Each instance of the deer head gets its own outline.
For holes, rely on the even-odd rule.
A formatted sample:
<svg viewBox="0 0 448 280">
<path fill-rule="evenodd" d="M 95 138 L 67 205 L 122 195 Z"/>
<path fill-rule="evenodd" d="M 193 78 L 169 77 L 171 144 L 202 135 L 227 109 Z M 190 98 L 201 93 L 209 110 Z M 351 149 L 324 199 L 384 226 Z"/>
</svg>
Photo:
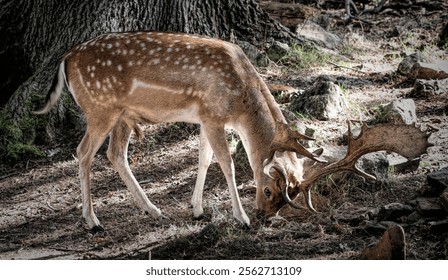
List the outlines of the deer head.
<svg viewBox="0 0 448 280">
<path fill-rule="evenodd" d="M 374 176 L 367 173 L 359 169 L 356 165 L 357 160 L 362 156 L 368 153 L 379 151 L 386 151 L 398 153 L 410 160 L 414 159 L 425 153 L 430 144 L 428 144 L 428 138 L 431 133 L 424 132 L 419 128 L 414 125 L 383 124 L 372 127 L 365 125 L 362 126 L 361 131 L 358 137 L 354 138 L 350 126 L 350 122 L 348 122 L 348 148 L 345 157 L 335 162 L 327 163 L 312 157 L 297 159 L 295 163 L 292 159 L 289 163 L 282 162 L 281 158 L 270 157 L 264 164 L 264 173 L 275 181 L 275 194 L 269 193 L 273 198 L 270 204 L 265 207 L 265 213 L 274 213 L 287 204 L 294 208 L 301 209 L 304 207 L 292 201 L 299 193 L 303 193 L 308 209 L 314 212 L 316 211 L 312 204 L 310 191 L 314 183 L 321 177 L 334 173 L 342 171 L 350 171 L 368 180 L 377 180 Z M 311 154 L 317 156 L 324 150 L 320 149 Z M 296 136 L 297 137 L 289 137 L 290 141 L 293 139 L 309 139 Z M 280 148 L 280 150 L 292 150 L 294 149 Z M 273 145 L 277 147 L 280 145 Z M 304 155 L 307 153 L 300 153 Z"/>
</svg>

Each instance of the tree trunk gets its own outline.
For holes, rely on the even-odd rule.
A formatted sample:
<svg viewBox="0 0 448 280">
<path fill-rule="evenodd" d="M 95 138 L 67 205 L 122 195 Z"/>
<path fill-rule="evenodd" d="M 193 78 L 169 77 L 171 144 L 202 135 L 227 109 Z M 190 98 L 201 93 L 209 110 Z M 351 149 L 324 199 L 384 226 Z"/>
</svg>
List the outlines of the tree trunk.
<svg viewBox="0 0 448 280">
<path fill-rule="evenodd" d="M 0 159 L 10 156 L 20 156 L 21 152 L 26 153 L 35 142 L 48 142 L 48 137 L 62 132 L 67 136 L 75 132 L 82 133 L 82 120 L 69 94 L 64 94 L 62 100 L 57 106 L 57 110 L 52 110 L 49 116 L 37 117 L 30 114 L 42 100 L 49 88 L 61 56 L 73 46 L 103 33 L 120 31 L 147 30 L 173 31 L 199 34 L 226 39 L 232 38 L 253 43 L 262 42 L 270 38 L 283 41 L 299 40 L 294 34 L 271 18 L 258 5 L 254 0 L 110 0 L 89 0 L 71 1 L 49 0 L 0 0 L 0 31 L 1 43 L 0 61 L 1 73 L 9 73 L 1 78 L 0 90 L 1 94 L 0 104 L 3 108 L 0 117 Z M 14 151 L 21 150 L 15 154 L 10 152 L 10 144 L 20 144 Z"/>
</svg>

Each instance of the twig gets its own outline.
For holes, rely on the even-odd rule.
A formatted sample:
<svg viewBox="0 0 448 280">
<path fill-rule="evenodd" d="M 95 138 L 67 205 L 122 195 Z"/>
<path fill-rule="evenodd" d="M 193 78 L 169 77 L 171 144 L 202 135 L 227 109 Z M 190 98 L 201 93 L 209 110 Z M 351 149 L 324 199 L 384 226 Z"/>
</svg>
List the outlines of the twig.
<svg viewBox="0 0 448 280">
<path fill-rule="evenodd" d="M 58 210 L 56 209 L 52 206 L 50 204 L 47 200 L 46 202 L 47 205 L 51 210 L 56 211 Z"/>
<path fill-rule="evenodd" d="M 350 70 L 356 71 L 361 73 L 365 74 L 367 73 L 358 69 L 346 66 L 339 65 L 330 61 L 328 61 L 328 63 L 336 67 L 349 69 Z"/>
<path fill-rule="evenodd" d="M 0 176 L 0 180 L 6 179 L 7 178 L 12 177 L 16 175 L 20 174 L 20 172 L 13 172 Z"/>
</svg>

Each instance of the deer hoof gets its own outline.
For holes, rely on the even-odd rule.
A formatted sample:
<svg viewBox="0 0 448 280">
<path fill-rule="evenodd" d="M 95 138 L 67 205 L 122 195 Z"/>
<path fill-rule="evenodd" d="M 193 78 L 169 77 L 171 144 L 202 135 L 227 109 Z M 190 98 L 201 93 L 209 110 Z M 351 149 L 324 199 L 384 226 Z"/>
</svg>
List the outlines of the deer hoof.
<svg viewBox="0 0 448 280">
<path fill-rule="evenodd" d="M 91 232 L 94 234 L 100 232 L 104 232 L 105 230 L 103 226 L 101 225 L 96 225 L 91 228 Z"/>
</svg>

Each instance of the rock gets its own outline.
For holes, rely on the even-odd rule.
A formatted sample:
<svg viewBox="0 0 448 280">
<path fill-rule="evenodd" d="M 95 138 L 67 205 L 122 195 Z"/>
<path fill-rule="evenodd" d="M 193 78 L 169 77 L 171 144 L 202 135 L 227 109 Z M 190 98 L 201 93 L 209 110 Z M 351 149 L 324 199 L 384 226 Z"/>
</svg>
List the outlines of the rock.
<svg viewBox="0 0 448 280">
<path fill-rule="evenodd" d="M 420 158 L 417 158 L 412 160 L 408 160 L 404 157 L 400 155 L 393 153 L 391 154 L 387 154 L 386 156 L 389 166 L 389 170 L 393 172 L 401 173 L 408 172 L 416 171 L 418 168 L 420 164 Z"/>
<path fill-rule="evenodd" d="M 415 63 L 420 62 L 424 62 L 428 63 L 431 61 L 419 52 L 416 53 L 413 53 L 405 57 L 402 61 L 398 66 L 397 72 L 404 75 L 409 75 Z"/>
<path fill-rule="evenodd" d="M 290 53 L 291 49 L 290 48 L 287 44 L 276 41 L 272 44 L 272 46 L 267 50 L 267 54 L 268 58 L 275 62 L 279 61 L 281 59 Z"/>
<path fill-rule="evenodd" d="M 317 24 L 311 21 L 306 21 L 302 24 L 299 24 L 297 28 L 297 33 L 298 35 L 314 42 L 319 45 L 330 49 L 334 49 L 340 45 L 342 41 L 337 35 L 328 32 L 323 28 Z"/>
<path fill-rule="evenodd" d="M 360 223 L 358 229 L 373 235 L 377 235 L 383 233 L 386 229 L 387 231 L 387 227 L 378 223 L 366 220 Z"/>
<path fill-rule="evenodd" d="M 390 103 L 384 107 L 384 118 L 387 123 L 402 124 L 411 124 L 417 122 L 416 112 L 416 108 L 415 103 L 413 99 L 400 99 L 402 100 L 397 100 Z"/>
<path fill-rule="evenodd" d="M 443 234 L 448 233 L 448 219 L 444 219 L 446 220 L 430 222 L 428 223 L 430 227 L 429 230 L 431 234 L 439 235 Z"/>
<path fill-rule="evenodd" d="M 405 216 L 407 216 L 411 214 L 414 210 L 414 208 L 408 205 L 403 204 L 399 203 L 391 203 L 389 204 L 381 207 L 379 210 L 377 218 L 381 221 L 396 221 Z"/>
<path fill-rule="evenodd" d="M 437 45 L 441 48 L 447 48 L 448 46 L 448 23 L 445 23 L 445 24 L 440 33 L 438 39 Z"/>
<path fill-rule="evenodd" d="M 439 201 L 442 206 L 447 213 L 448 211 L 448 189 L 444 192 L 443 192 L 439 198 Z"/>
<path fill-rule="evenodd" d="M 405 234 L 403 229 L 400 225 L 395 225 L 386 231 L 376 245 L 370 248 L 365 249 L 361 254 L 360 259 L 369 260 L 402 260 L 406 259 L 406 247 Z"/>
<path fill-rule="evenodd" d="M 426 98 L 440 95 L 445 94 L 448 92 L 448 79 L 433 80 L 417 79 L 416 79 L 414 84 L 414 88 L 412 90 L 409 94 L 409 97 L 422 97 Z"/>
<path fill-rule="evenodd" d="M 416 208 L 419 213 L 422 217 L 431 218 L 438 218 L 446 216 L 447 214 L 439 203 L 437 198 L 418 198 L 417 201 L 417 206 Z"/>
<path fill-rule="evenodd" d="M 289 107 L 289 110 L 311 116 L 320 120 L 324 120 L 335 119 L 346 114 L 347 106 L 339 86 L 328 80 L 325 76 L 320 76 L 313 86 L 302 93 L 292 97 L 292 101 Z"/>
<path fill-rule="evenodd" d="M 370 210 L 362 209 L 360 209 L 356 211 L 343 211 L 343 213 L 335 213 L 334 215 L 334 219 L 343 223 L 348 224 L 351 226 L 358 226 L 361 222 L 366 221 L 370 219 Z"/>
<path fill-rule="evenodd" d="M 238 44 L 252 63 L 255 65 L 262 67 L 265 67 L 269 65 L 269 59 L 268 59 L 266 54 L 260 51 L 258 48 L 251 44 L 247 42 L 243 41 L 239 41 Z"/>
<path fill-rule="evenodd" d="M 422 218 L 420 214 L 416 211 L 413 212 L 409 215 L 406 217 L 406 223 L 410 224 L 414 224 L 420 222 L 418 221 L 422 221 Z"/>
<path fill-rule="evenodd" d="M 434 172 L 433 172 L 427 175 L 427 182 L 429 186 L 431 189 L 431 193 L 435 195 L 436 196 L 441 195 L 444 190 L 448 188 L 448 168 L 444 168 L 438 171 Z"/>
<path fill-rule="evenodd" d="M 426 57 L 422 54 L 420 52 L 416 52 L 405 57 L 398 67 L 397 72 L 404 75 L 408 76 L 414 79 L 443 79 L 448 78 L 448 61 L 440 60 L 432 60 Z"/>
<path fill-rule="evenodd" d="M 430 63 L 416 62 L 411 69 L 410 74 L 411 77 L 415 79 L 444 79 L 448 78 L 448 61 L 441 61 L 441 60 L 435 63 Z"/>
<path fill-rule="evenodd" d="M 375 176 L 376 177 L 376 181 L 381 183 L 388 179 L 389 167 L 389 163 L 384 152 L 375 152 L 364 155 L 358 161 L 357 166 L 362 170 L 366 172 Z"/>
</svg>

